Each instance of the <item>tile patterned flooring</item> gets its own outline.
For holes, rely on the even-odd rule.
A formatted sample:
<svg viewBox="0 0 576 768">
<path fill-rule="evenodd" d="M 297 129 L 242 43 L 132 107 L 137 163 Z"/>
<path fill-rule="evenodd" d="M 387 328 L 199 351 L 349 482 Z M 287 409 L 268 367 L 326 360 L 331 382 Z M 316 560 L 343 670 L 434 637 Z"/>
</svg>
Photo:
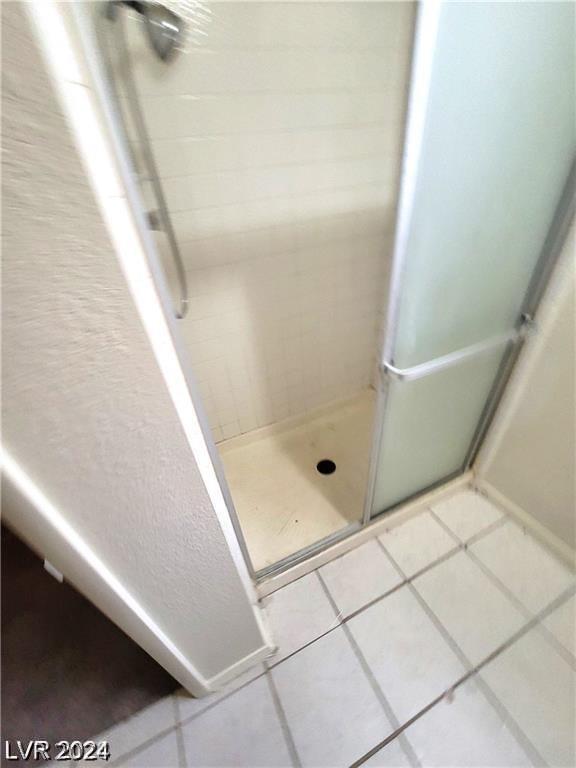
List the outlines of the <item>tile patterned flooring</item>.
<svg viewBox="0 0 576 768">
<path fill-rule="evenodd" d="M 366 390 L 354 398 L 312 411 L 302 418 L 290 420 L 220 443 L 218 447 L 234 504 L 255 569 L 260 570 L 338 531 L 362 518 L 370 455 L 375 397 L 374 390 Z M 316 464 L 323 458 L 333 459 L 337 468 L 335 474 L 323 475 L 316 470 Z"/>
<path fill-rule="evenodd" d="M 209 698 L 196 701 L 180 691 L 109 731 L 113 765 L 143 768 L 293 766 L 447 767 L 572 766 L 576 763 L 574 735 L 576 676 L 574 636 L 576 581 L 573 574 L 520 527 L 480 495 L 465 490 L 268 596 L 263 601 L 279 651 L 264 668 L 260 665 Z"/>
</svg>

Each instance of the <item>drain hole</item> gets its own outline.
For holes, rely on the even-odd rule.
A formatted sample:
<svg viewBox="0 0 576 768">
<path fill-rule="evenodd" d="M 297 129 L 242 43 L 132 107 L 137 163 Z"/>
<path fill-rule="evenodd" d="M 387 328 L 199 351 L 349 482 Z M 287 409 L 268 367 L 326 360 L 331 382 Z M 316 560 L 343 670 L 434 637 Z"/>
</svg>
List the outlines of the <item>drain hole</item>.
<svg viewBox="0 0 576 768">
<path fill-rule="evenodd" d="M 326 475 L 332 474 L 336 469 L 336 465 L 332 460 L 328 459 L 324 459 L 319 461 L 316 467 L 319 473 Z"/>
</svg>

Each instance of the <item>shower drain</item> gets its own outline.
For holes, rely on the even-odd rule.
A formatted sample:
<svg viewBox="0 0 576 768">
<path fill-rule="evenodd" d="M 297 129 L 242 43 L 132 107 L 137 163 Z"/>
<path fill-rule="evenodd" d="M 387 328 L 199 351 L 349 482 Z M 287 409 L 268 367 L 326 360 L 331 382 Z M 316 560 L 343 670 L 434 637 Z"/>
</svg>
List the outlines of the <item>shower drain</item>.
<svg viewBox="0 0 576 768">
<path fill-rule="evenodd" d="M 332 460 L 328 459 L 322 459 L 317 463 L 316 467 L 319 473 L 324 475 L 328 475 L 334 473 L 336 469 L 336 464 Z"/>
</svg>

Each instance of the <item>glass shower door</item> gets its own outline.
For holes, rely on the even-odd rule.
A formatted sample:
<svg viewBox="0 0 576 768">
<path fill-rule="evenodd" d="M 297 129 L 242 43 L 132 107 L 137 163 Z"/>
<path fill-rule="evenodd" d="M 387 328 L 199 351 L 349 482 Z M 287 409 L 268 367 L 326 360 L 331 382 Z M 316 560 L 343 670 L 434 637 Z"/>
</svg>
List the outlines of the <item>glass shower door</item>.
<svg viewBox="0 0 576 768">
<path fill-rule="evenodd" d="M 422 3 L 418 23 L 408 129 L 386 341 L 381 365 L 382 377 L 368 515 L 372 517 L 463 471 L 499 374 L 521 336 L 525 303 L 535 276 L 546 260 L 545 244 L 570 173 L 575 147 L 575 105 L 573 36 L 575 7 L 572 3 L 471 3 Z"/>
</svg>

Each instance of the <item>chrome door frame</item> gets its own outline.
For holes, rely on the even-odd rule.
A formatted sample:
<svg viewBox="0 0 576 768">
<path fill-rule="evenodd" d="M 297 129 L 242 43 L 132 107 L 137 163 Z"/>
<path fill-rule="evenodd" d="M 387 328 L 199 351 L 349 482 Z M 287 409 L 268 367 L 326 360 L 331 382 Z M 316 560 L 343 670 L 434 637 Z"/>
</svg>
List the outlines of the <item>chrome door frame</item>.
<svg viewBox="0 0 576 768">
<path fill-rule="evenodd" d="M 402 285 L 406 262 L 408 242 L 413 214 L 418 168 L 422 150 L 423 136 L 432 79 L 432 67 L 436 46 L 441 6 L 439 0 L 418 3 L 413 46 L 409 94 L 402 163 L 399 198 L 392 261 L 392 270 L 388 293 L 389 299 L 381 348 L 379 352 L 377 402 L 374 420 L 372 444 L 363 518 L 363 526 L 370 522 L 378 468 L 378 462 L 386 418 L 388 399 L 389 379 L 382 375 L 386 360 L 393 364 L 393 351 L 398 321 Z M 423 493 L 430 489 L 421 489 Z"/>
<path fill-rule="evenodd" d="M 576 210 L 576 156 L 572 161 L 562 193 L 525 295 L 517 325 L 509 332 L 406 369 L 397 368 L 394 364 L 394 352 L 397 334 L 400 305 L 420 157 L 431 83 L 433 63 L 442 4 L 441 0 L 419 2 L 414 41 L 407 123 L 402 168 L 396 233 L 394 243 L 388 309 L 379 365 L 377 401 L 363 522 L 363 526 L 466 472 L 473 464 L 492 421 L 527 336 L 536 331 L 533 319 L 560 254 Z M 424 377 L 500 347 L 505 347 L 502 360 L 461 468 L 425 487 L 374 515 L 372 511 L 382 439 L 386 426 L 389 398 L 389 388 L 391 380 L 406 381 Z"/>
</svg>

